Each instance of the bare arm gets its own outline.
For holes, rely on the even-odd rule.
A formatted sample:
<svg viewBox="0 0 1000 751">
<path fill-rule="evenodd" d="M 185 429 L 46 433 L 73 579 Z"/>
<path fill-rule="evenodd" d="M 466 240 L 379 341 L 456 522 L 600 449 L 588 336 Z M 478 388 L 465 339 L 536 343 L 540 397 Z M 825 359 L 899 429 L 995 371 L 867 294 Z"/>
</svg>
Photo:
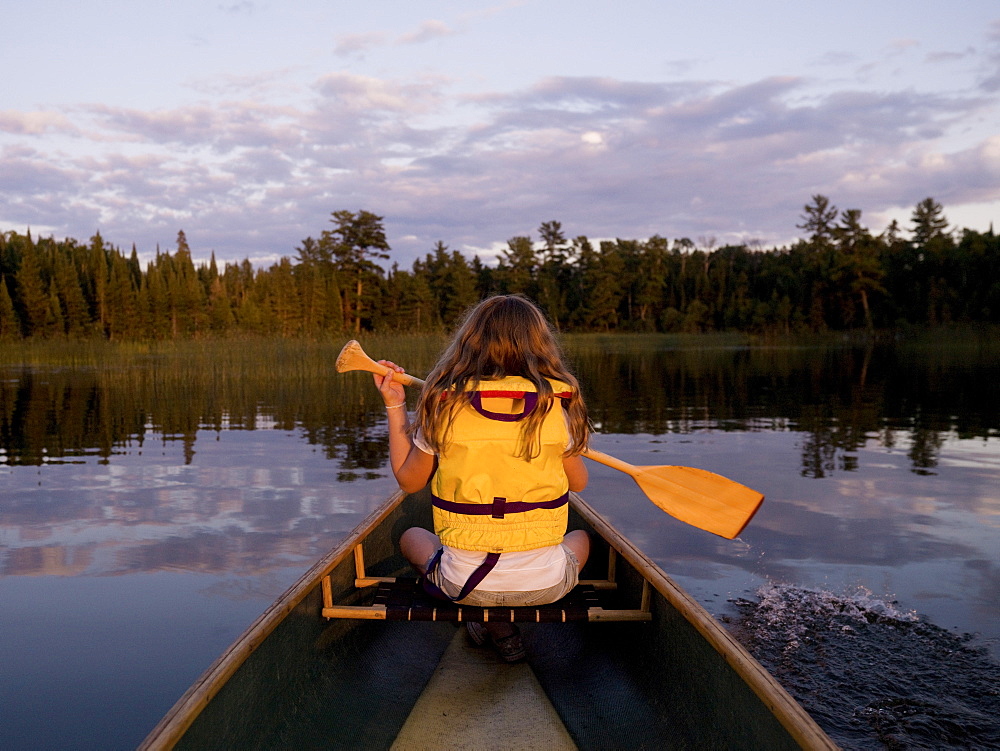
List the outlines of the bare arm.
<svg viewBox="0 0 1000 751">
<path fill-rule="evenodd" d="M 434 470 L 435 457 L 422 451 L 413 444 L 412 438 L 407 431 L 409 420 L 405 405 L 405 394 L 404 387 L 389 376 L 374 375 L 374 381 L 386 405 L 389 439 L 390 466 L 400 488 L 407 493 L 417 492 L 427 484 Z M 383 360 L 378 362 L 402 373 L 404 369 L 391 362 Z"/>
<path fill-rule="evenodd" d="M 587 468 L 582 457 L 582 456 L 563 457 L 563 466 L 569 481 L 569 490 L 576 492 L 580 492 L 586 487 L 589 477 Z"/>
</svg>

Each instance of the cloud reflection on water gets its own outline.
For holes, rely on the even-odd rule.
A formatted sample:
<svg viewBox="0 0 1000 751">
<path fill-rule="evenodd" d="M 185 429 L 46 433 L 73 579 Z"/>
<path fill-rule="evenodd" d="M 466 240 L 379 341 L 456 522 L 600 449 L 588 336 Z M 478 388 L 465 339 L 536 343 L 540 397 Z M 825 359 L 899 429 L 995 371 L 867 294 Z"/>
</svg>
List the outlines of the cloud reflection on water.
<svg viewBox="0 0 1000 751">
<path fill-rule="evenodd" d="M 162 451 L 124 452 L 110 465 L 93 464 L 69 467 L 10 467 L 5 470 L 5 499 L 0 509 L 0 530 L 6 551 L 0 557 L 0 573 L 7 575 L 110 575 L 165 570 L 258 573 L 293 562 L 311 561 L 335 542 L 393 488 L 386 474 L 359 487 L 338 483 L 339 468 L 323 456 L 304 447 L 299 436 L 272 431 L 230 431 L 216 440 L 200 440 L 198 454 L 186 465 L 175 446 L 168 446 Z"/>
<path fill-rule="evenodd" d="M 207 376 L 194 387 L 188 373 L 132 371 L 126 384 L 90 371 L 29 371 L 0 379 L 0 583 L 5 639 L 0 645 L 0 696 L 28 747 L 43 736 L 58 745 L 81 726 L 67 717 L 99 717 L 95 732 L 125 734 L 131 748 L 208 663 L 286 587 L 395 488 L 386 466 L 384 412 L 355 388 L 371 384 L 330 374 L 324 362 L 318 379 L 250 381 L 246 372 L 220 383 Z M 859 351 L 618 350 L 628 338 L 616 337 L 573 355 L 595 419 L 603 427 L 594 447 L 635 464 L 676 464 L 709 469 L 763 491 L 768 500 L 738 540 L 728 542 L 662 514 L 623 474 L 592 463 L 587 499 L 715 615 L 726 615 L 734 599 L 752 597 L 757 587 L 771 583 L 840 592 L 865 590 L 908 611 L 918 611 L 945 628 L 979 633 L 1000 657 L 1000 402 L 1000 366 L 990 359 L 916 357 Z M 130 727 L 122 726 L 120 707 L 129 706 Z M 58 719 L 38 710 L 58 706 Z"/>
<path fill-rule="evenodd" d="M 711 348 L 675 350 L 633 345 L 640 339 L 590 337 L 571 351 L 595 420 L 603 427 L 596 446 L 635 464 L 680 464 L 713 470 L 763 491 L 768 500 L 737 546 L 685 527 L 654 509 L 622 475 L 596 466 L 587 496 L 668 570 L 706 582 L 739 569 L 752 579 L 801 582 L 802 577 L 848 579 L 844 571 L 879 571 L 884 581 L 897 582 L 911 570 L 944 564 L 951 584 L 942 599 L 965 598 L 971 607 L 986 607 L 998 575 L 997 527 L 1000 516 L 1000 431 L 995 384 L 1000 370 L 988 352 L 883 348 L 781 349 Z M 192 381 L 181 372 L 151 366 L 125 380 L 89 371 L 27 369 L 0 382 L 0 469 L 5 487 L 0 513 L 0 574 L 11 576 L 104 576 L 166 571 L 251 575 L 314 560 L 395 488 L 387 472 L 383 414 L 350 379 L 317 367 L 318 379 L 293 386 L 279 377 L 255 384 L 238 368 L 231 386 L 227 380 Z"/>
</svg>

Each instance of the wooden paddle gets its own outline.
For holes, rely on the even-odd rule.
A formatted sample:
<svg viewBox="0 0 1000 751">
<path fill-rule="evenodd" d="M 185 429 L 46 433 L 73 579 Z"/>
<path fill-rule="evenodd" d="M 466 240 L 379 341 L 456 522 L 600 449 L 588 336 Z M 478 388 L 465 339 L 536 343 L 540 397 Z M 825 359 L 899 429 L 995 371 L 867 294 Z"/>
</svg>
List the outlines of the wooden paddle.
<svg viewBox="0 0 1000 751">
<path fill-rule="evenodd" d="M 663 511 L 686 523 L 728 539 L 737 537 L 757 511 L 764 499 L 762 494 L 727 478 L 706 470 L 680 466 L 636 466 L 593 449 L 588 449 L 582 454 L 587 458 L 630 475 L 650 500 Z M 336 361 L 336 370 L 340 373 L 359 370 L 382 375 L 389 373 L 394 379 L 406 386 L 423 386 L 425 381 L 405 373 L 399 373 L 372 360 L 356 340 L 347 342 Z"/>
</svg>

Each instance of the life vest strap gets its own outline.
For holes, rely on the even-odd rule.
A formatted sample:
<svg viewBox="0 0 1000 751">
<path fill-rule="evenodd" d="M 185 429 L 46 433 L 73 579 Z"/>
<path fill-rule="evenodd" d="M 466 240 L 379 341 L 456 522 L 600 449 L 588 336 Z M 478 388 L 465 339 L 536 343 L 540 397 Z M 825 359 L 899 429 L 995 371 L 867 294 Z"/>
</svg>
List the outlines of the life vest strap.
<svg viewBox="0 0 1000 751">
<path fill-rule="evenodd" d="M 501 554 L 496 552 L 487 553 L 485 559 L 475 570 L 463 586 L 458 596 L 451 598 L 429 579 L 430 575 L 439 565 L 443 552 L 443 548 L 439 548 L 422 579 L 422 585 L 425 591 L 432 596 L 454 602 L 460 601 L 468 596 L 482 581 L 496 565 Z"/>
<path fill-rule="evenodd" d="M 514 414 L 493 412 L 485 409 L 482 405 L 483 392 L 473 392 L 470 402 L 471 406 L 482 416 L 493 420 L 505 422 L 516 422 L 521 420 L 528 416 L 536 407 L 538 399 L 538 394 L 534 392 L 527 392 L 523 394 L 524 406 L 524 411 L 519 414 Z"/>
<path fill-rule="evenodd" d="M 569 500 L 569 491 L 554 500 L 537 502 L 509 501 L 502 497 L 494 497 L 492 503 L 466 503 L 450 501 L 432 495 L 432 505 L 437 508 L 454 513 L 469 515 L 489 515 L 497 519 L 504 519 L 506 514 L 522 513 L 538 509 L 555 509 L 567 504 Z"/>
<path fill-rule="evenodd" d="M 478 392 L 484 398 L 500 398 L 523 399 L 526 393 L 533 393 L 533 392 L 522 390 L 492 390 L 486 389 Z M 573 396 L 571 391 L 553 392 L 553 397 L 564 399 L 569 399 Z M 445 401 L 451 392 L 443 392 L 440 396 L 440 401 Z"/>
</svg>

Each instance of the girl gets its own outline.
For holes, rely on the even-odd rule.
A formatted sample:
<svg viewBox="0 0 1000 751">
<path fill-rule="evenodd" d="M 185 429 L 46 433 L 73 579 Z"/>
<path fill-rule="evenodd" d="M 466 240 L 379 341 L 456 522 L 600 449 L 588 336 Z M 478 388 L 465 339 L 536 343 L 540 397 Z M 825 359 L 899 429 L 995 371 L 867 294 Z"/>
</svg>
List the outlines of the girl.
<svg viewBox="0 0 1000 751">
<path fill-rule="evenodd" d="M 471 310 L 427 379 L 416 408 L 414 426 L 409 426 L 403 387 L 389 376 L 374 376 L 387 409 L 391 468 L 401 489 L 412 494 L 431 482 L 435 530 L 409 528 L 401 538 L 401 552 L 424 578 L 425 586 L 437 596 L 479 607 L 533 605 L 554 602 L 573 589 L 589 553 L 589 538 L 583 530 L 566 533 L 568 491 L 583 491 L 589 477 L 581 456 L 589 441 L 589 422 L 577 381 L 564 364 L 552 331 L 541 310 L 520 295 L 490 297 Z M 479 645 L 489 638 L 505 660 L 512 662 L 525 657 L 519 633 L 514 623 L 466 623 L 471 637 Z M 379 361 L 400 373 L 403 369 L 389 361 Z"/>
</svg>

